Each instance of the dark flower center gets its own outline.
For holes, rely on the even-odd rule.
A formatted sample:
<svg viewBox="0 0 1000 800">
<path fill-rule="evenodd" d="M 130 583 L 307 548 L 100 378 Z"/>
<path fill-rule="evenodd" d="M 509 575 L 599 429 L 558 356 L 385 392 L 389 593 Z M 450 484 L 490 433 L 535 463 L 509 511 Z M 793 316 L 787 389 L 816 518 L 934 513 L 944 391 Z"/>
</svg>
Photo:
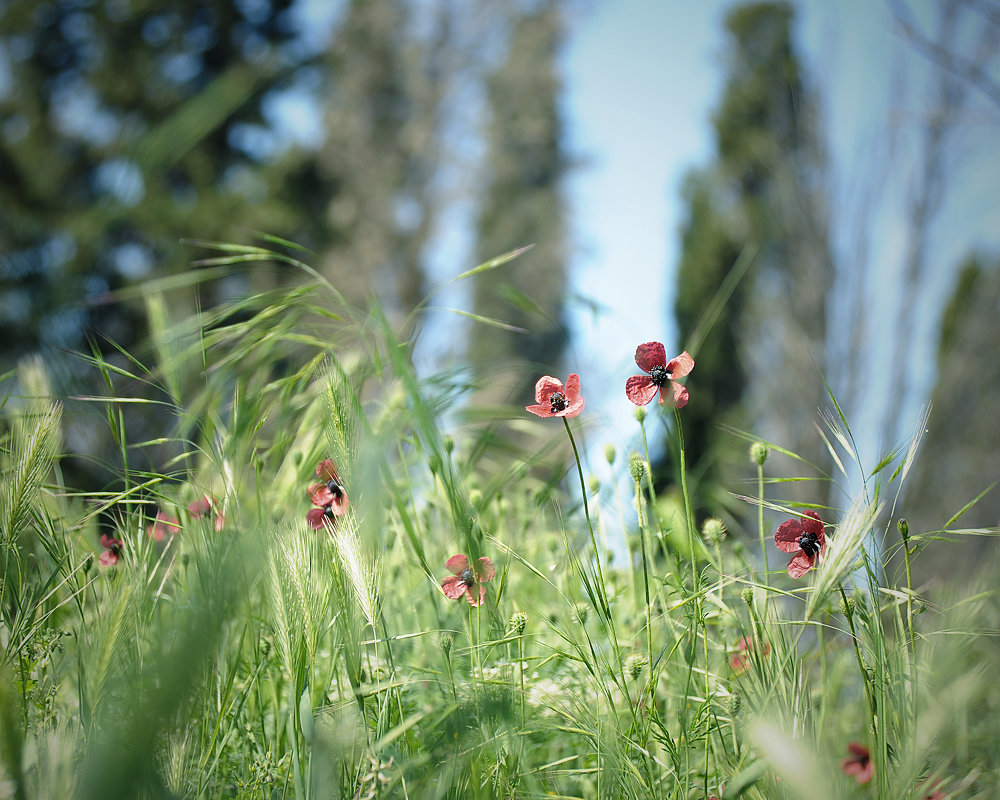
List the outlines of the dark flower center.
<svg viewBox="0 0 1000 800">
<path fill-rule="evenodd" d="M 343 486 L 336 481 L 332 479 L 326 482 L 326 487 L 334 497 L 340 499 L 343 495 Z"/>
<path fill-rule="evenodd" d="M 563 411 L 568 407 L 568 401 L 562 392 L 555 392 L 550 396 L 551 412 L 552 414 Z"/>
<path fill-rule="evenodd" d="M 814 533 L 806 533 L 799 538 L 798 543 L 801 550 L 805 553 L 807 557 L 812 558 L 818 553 L 820 548 L 817 535 Z"/>
<path fill-rule="evenodd" d="M 668 371 L 665 366 L 654 366 L 650 372 L 650 376 L 654 385 L 661 387 L 667 384 L 671 380 L 672 376 L 671 372 Z"/>
<path fill-rule="evenodd" d="M 333 511 L 332 505 L 327 505 L 323 507 L 323 512 L 326 517 L 332 519 L 335 515 Z"/>
<path fill-rule="evenodd" d="M 460 582 L 466 586 L 473 586 L 475 583 L 475 576 L 471 568 L 466 568 L 461 572 L 460 577 Z"/>
</svg>

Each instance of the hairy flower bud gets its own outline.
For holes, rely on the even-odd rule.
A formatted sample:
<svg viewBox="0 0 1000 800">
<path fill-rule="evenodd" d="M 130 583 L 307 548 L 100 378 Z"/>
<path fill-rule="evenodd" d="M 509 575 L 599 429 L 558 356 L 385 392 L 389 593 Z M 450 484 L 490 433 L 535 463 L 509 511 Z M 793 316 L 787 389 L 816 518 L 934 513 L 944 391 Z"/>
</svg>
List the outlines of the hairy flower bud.
<svg viewBox="0 0 1000 800">
<path fill-rule="evenodd" d="M 749 451 L 751 460 L 759 466 L 763 466 L 767 459 L 769 451 L 768 445 L 763 442 L 759 441 L 752 444 Z"/>
<path fill-rule="evenodd" d="M 840 608 L 841 612 L 848 618 L 853 617 L 857 609 L 857 599 L 852 595 L 847 595 L 841 599 Z"/>
<path fill-rule="evenodd" d="M 438 638 L 438 643 L 446 656 L 450 654 L 455 637 L 452 633 L 442 632 Z"/>
<path fill-rule="evenodd" d="M 626 673 L 634 680 L 638 679 L 646 665 L 646 658 L 638 654 L 633 654 L 627 657 L 624 666 Z"/>
<path fill-rule="evenodd" d="M 908 540 L 909 530 L 908 522 L 905 517 L 898 520 L 897 526 L 900 534 L 905 543 Z"/>
<path fill-rule="evenodd" d="M 515 634 L 520 636 L 525 630 L 528 619 L 528 617 L 526 613 L 522 611 L 516 611 L 510 617 L 508 626 Z"/>
<path fill-rule="evenodd" d="M 615 461 L 616 457 L 616 449 L 614 445 L 610 443 L 605 445 L 604 453 L 605 457 L 609 465 L 613 465 Z"/>
<path fill-rule="evenodd" d="M 593 494 L 597 494 L 600 489 L 600 481 L 597 476 L 591 475 L 588 479 L 588 487 L 589 491 Z"/>
<path fill-rule="evenodd" d="M 589 606 L 584 603 L 578 603 L 574 608 L 574 618 L 582 625 L 586 624 L 589 613 Z"/>
<path fill-rule="evenodd" d="M 646 409 L 642 406 L 637 406 L 634 412 L 635 419 L 641 424 L 643 423 L 647 415 Z"/>
<path fill-rule="evenodd" d="M 733 691 L 728 698 L 728 710 L 731 717 L 735 717 L 739 715 L 742 704 L 742 697 L 739 691 Z"/>
<path fill-rule="evenodd" d="M 629 470 L 634 481 L 638 483 L 642 479 L 645 474 L 646 469 L 646 465 L 638 453 L 631 453 L 629 460 Z"/>
<path fill-rule="evenodd" d="M 753 587 L 747 586 L 743 588 L 741 595 L 744 602 L 749 606 L 753 604 L 754 594 Z"/>
<path fill-rule="evenodd" d="M 702 537 L 708 544 L 717 545 L 721 543 L 727 536 L 727 530 L 722 520 L 715 517 L 710 517 L 705 520 L 702 525 L 701 532 Z"/>
</svg>

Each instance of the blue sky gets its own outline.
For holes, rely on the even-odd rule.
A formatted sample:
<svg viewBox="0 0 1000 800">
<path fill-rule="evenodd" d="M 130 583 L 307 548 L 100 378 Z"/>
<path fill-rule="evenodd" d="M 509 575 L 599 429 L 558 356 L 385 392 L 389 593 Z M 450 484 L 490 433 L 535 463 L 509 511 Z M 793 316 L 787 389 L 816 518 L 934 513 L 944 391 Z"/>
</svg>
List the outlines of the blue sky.
<svg viewBox="0 0 1000 800">
<path fill-rule="evenodd" d="M 582 309 L 575 316 L 575 341 L 569 360 L 583 376 L 594 429 L 591 445 L 596 453 L 608 439 L 623 448 L 636 429 L 622 391 L 625 378 L 635 371 L 631 358 L 636 344 L 652 339 L 664 341 L 672 352 L 680 347 L 669 314 L 682 218 L 679 189 L 686 171 L 711 159 L 713 140 L 710 119 L 721 95 L 725 12 L 736 4 L 719 0 L 691 4 L 673 0 L 622 0 L 597 4 L 574 18 L 564 65 L 569 146 L 581 164 L 566 188 L 571 210 L 575 290 L 603 302 L 606 312 L 596 317 Z M 1000 252 L 1000 224 L 995 187 L 1000 185 L 1000 164 L 995 143 L 998 111 L 974 97 L 969 118 L 958 125 L 946 200 L 930 232 L 930 274 L 913 312 L 921 319 L 909 357 L 914 362 L 914 387 L 902 401 L 888 387 L 894 301 L 899 295 L 902 259 L 908 234 L 904 219 L 915 179 L 915 159 L 924 121 L 933 107 L 927 62 L 903 39 L 887 4 L 876 0 L 840 0 L 835 3 L 797 2 L 796 44 L 821 102 L 821 123 L 831 167 L 833 237 L 838 259 L 854 258 L 862 226 L 868 226 L 871 244 L 865 255 L 865 312 L 871 346 L 852 367 L 871 377 L 852 422 L 870 459 L 881 444 L 887 412 L 902 406 L 896 437 L 908 431 L 936 376 L 919 365 L 932 365 L 937 321 L 960 258 L 973 247 Z M 934 3 L 910 2 L 920 21 L 932 22 Z M 833 314 L 849 300 L 845 295 L 829 298 Z M 877 194 L 869 214 L 859 219 L 864 199 Z"/>
</svg>

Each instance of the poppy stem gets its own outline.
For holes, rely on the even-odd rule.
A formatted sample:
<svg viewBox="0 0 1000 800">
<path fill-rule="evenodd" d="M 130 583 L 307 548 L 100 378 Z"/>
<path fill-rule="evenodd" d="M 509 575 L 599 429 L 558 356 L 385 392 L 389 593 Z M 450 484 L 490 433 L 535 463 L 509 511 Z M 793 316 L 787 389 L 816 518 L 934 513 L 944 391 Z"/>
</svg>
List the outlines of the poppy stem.
<svg viewBox="0 0 1000 800">
<path fill-rule="evenodd" d="M 602 600 L 607 609 L 608 604 L 606 589 L 601 563 L 601 558 L 589 510 L 587 495 L 587 488 L 583 473 L 578 449 L 567 418 L 562 417 L 574 454 L 574 459 L 577 466 L 580 483 L 584 509 L 596 562 Z"/>
<path fill-rule="evenodd" d="M 647 651 L 647 661 L 649 668 L 649 689 L 651 708 L 655 698 L 654 668 L 651 624 L 651 607 L 648 575 L 649 571 L 646 542 L 647 528 L 644 518 L 641 479 L 635 481 L 636 493 L 636 505 L 638 516 L 643 573 Z"/>
<path fill-rule="evenodd" d="M 765 585 L 769 590 L 769 568 L 764 525 L 764 493 L 763 464 L 757 464 L 757 471 L 758 507 L 758 528 L 760 545 L 764 564 L 764 581 Z M 766 605 L 768 592 L 765 592 L 764 597 L 765 607 Z"/>
<path fill-rule="evenodd" d="M 877 724 L 875 703 L 869 679 L 864 664 L 860 648 L 860 643 L 855 628 L 852 611 L 842 584 L 837 583 L 842 600 L 845 614 L 850 630 L 858 666 L 868 703 L 873 725 Z"/>
<path fill-rule="evenodd" d="M 687 482 L 685 448 L 683 430 L 679 410 L 675 407 L 674 412 L 679 452 L 679 469 L 681 484 L 681 488 L 685 511 L 685 518 L 688 535 L 688 543 L 690 556 L 692 576 L 692 587 L 697 595 L 698 587 L 697 568 L 694 531 L 695 527 L 693 512 Z"/>
</svg>

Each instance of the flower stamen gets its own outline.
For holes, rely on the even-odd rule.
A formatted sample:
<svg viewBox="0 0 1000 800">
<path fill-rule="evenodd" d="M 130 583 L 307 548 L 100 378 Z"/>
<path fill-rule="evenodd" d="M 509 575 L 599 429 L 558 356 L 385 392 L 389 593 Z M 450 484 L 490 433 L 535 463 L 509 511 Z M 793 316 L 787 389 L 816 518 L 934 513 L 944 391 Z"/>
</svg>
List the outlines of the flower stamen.
<svg viewBox="0 0 1000 800">
<path fill-rule="evenodd" d="M 650 378 L 655 386 L 662 387 L 668 383 L 672 377 L 670 372 L 663 366 L 654 366 L 650 372 Z"/>
</svg>

